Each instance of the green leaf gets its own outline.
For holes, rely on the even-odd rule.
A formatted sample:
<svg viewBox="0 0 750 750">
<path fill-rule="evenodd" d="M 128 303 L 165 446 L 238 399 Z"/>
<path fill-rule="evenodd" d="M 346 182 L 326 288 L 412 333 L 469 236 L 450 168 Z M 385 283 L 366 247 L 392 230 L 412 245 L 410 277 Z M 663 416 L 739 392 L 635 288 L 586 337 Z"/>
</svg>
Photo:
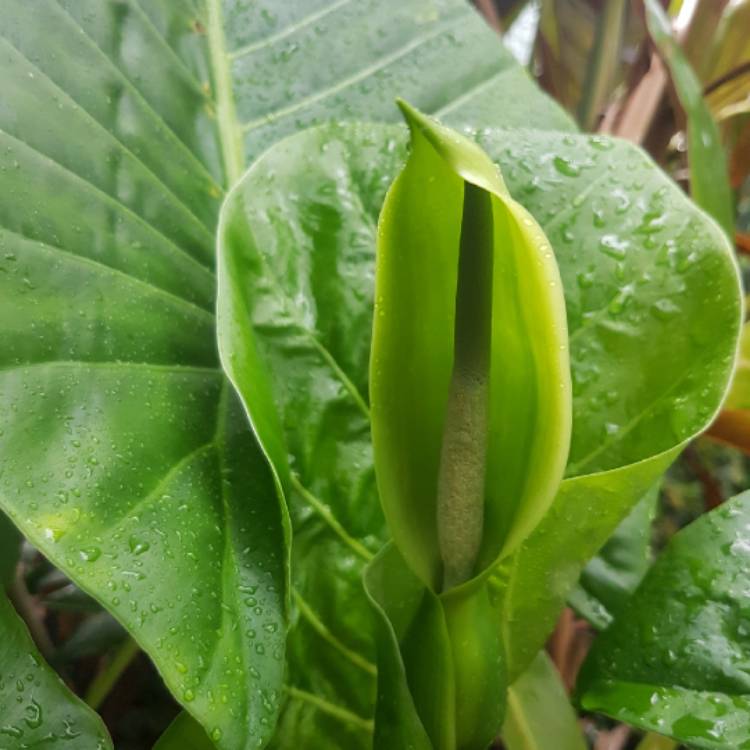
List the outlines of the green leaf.
<svg viewBox="0 0 750 750">
<path fill-rule="evenodd" d="M 651 539 L 652 523 L 656 514 L 659 488 L 658 483 L 648 491 L 646 495 L 620 524 L 604 546 L 583 570 L 578 584 L 567 600 L 576 611 L 598 629 L 602 630 L 618 617 L 627 605 L 627 600 L 641 581 L 651 563 Z"/>
<path fill-rule="evenodd" d="M 549 507 L 561 479 L 567 457 L 571 427 L 570 382 L 564 302 L 558 270 L 549 244 L 530 214 L 510 196 L 495 165 L 475 144 L 409 108 L 403 107 L 413 140 L 409 159 L 388 193 L 379 222 L 370 390 L 373 408 L 372 431 L 380 498 L 394 541 L 415 572 L 435 590 L 464 581 L 490 567 L 502 553 L 507 554 L 527 535 Z M 478 340 L 479 320 L 486 320 L 486 344 Z"/>
<path fill-rule="evenodd" d="M 378 619 L 378 643 L 379 697 L 375 714 L 374 748 L 405 747 L 423 750 L 455 747 L 455 681 L 453 675 L 451 649 L 444 614 L 436 597 L 412 571 L 396 547 L 389 543 L 365 570 L 365 587 Z"/>
<path fill-rule="evenodd" d="M 53 748 L 85 748 L 93 750 L 110 750 L 113 746 L 101 719 L 68 689 L 59 677 L 43 660 L 21 620 L 4 594 L 0 592 L 0 698 L 0 735 L 3 748 L 25 748 L 41 746 Z"/>
<path fill-rule="evenodd" d="M 669 69 L 676 92 L 687 117 L 687 140 L 691 193 L 695 201 L 713 217 L 731 238 L 734 233 L 734 210 L 726 159 L 718 128 L 703 97 L 703 87 L 689 63 L 673 34 L 670 22 L 658 0 L 645 0 L 646 20 L 649 33 Z"/>
<path fill-rule="evenodd" d="M 289 696 L 281 720 L 279 748 L 311 739 L 320 746 L 369 748 L 371 739 L 365 723 L 373 716 L 374 679 L 350 651 L 372 663 L 374 656 L 371 616 L 357 577 L 386 536 L 374 486 L 368 421 L 364 409 L 372 316 L 375 225 L 384 194 L 406 157 L 406 133 L 394 126 L 330 124 L 277 143 L 252 167 L 225 204 L 220 245 L 220 336 L 223 358 L 253 412 L 254 384 L 263 372 L 283 424 L 283 435 L 268 434 L 266 444 L 287 447 L 292 457 L 290 505 L 295 528 L 294 587 L 308 606 L 297 612 L 290 638 L 290 686 L 302 692 Z M 545 519 L 494 581 L 508 605 L 502 621 L 512 674 L 519 675 L 540 650 L 582 569 L 678 453 L 683 443 L 709 424 L 724 394 L 733 364 L 741 308 L 736 267 L 727 239 L 641 151 L 626 143 L 600 137 L 486 129 L 473 134 L 501 168 L 509 189 L 536 217 L 553 246 L 565 289 L 573 383 L 573 431 L 568 476 Z M 256 353 L 259 372 L 249 378 L 243 352 Z M 310 692 L 327 703 L 325 709 L 306 698 Z"/>
<path fill-rule="evenodd" d="M 741 310 L 736 267 L 726 237 L 637 149 L 625 143 L 596 136 L 580 138 L 565 136 L 552 145 L 521 137 L 508 145 L 494 136 L 479 141 L 490 154 L 505 153 L 504 173 L 509 187 L 538 219 L 555 250 L 566 296 L 573 383 L 573 431 L 567 475 L 547 516 L 494 579 L 505 599 L 502 613 L 511 679 L 520 674 L 542 646 L 581 570 L 689 440 L 711 422 L 725 392 L 734 362 Z M 701 299 L 717 299 L 712 289 L 721 292 L 723 304 L 704 305 Z M 669 347 L 670 363 L 665 368 L 663 351 Z"/>
<path fill-rule="evenodd" d="M 23 3 L 4 0 L 0 76 L 5 105 L 0 108 L 0 321 L 3 343 L 0 365 L 1 436 L 0 505 L 41 552 L 116 616 L 151 657 L 172 692 L 224 749 L 250 748 L 269 739 L 281 699 L 287 592 L 284 516 L 271 475 L 219 365 L 215 349 L 214 318 L 213 234 L 223 178 L 216 155 L 217 139 L 202 83 L 210 72 L 206 39 L 191 26 L 195 13 L 191 2 L 132 4 L 93 1 Z"/>
<path fill-rule="evenodd" d="M 747 655 L 750 644 L 750 599 L 745 584 L 750 557 L 750 493 L 743 493 L 676 533 L 628 603 L 628 616 L 619 619 L 597 639 L 579 678 L 580 699 L 585 709 L 602 712 L 642 728 L 671 736 L 696 748 L 750 748 L 750 683 L 747 672 Z"/>
<path fill-rule="evenodd" d="M 555 667 L 545 652 L 541 651 L 528 668 L 509 688 L 507 716 L 502 731 L 502 739 L 507 750 L 547 750 L 552 747 L 558 750 L 585 750 L 587 746 L 577 721 L 577 717 Z"/>
<path fill-rule="evenodd" d="M 481 125 L 527 126 L 532 112 L 537 112 L 539 127 L 562 130 L 575 129 L 571 119 L 536 87 L 471 5 L 461 0 L 290 0 L 225 0 L 223 7 L 228 64 L 222 87 L 233 90 L 239 138 L 250 161 L 280 138 L 304 127 L 333 119 L 395 121 L 399 116 L 393 100 L 399 95 L 426 112 Z M 210 0 L 209 6 L 218 6 L 218 0 Z"/>
<path fill-rule="evenodd" d="M 209 739 L 202 727 L 187 712 L 182 712 L 173 721 L 155 744 L 152 750 L 214 750 L 215 746 Z"/>
</svg>

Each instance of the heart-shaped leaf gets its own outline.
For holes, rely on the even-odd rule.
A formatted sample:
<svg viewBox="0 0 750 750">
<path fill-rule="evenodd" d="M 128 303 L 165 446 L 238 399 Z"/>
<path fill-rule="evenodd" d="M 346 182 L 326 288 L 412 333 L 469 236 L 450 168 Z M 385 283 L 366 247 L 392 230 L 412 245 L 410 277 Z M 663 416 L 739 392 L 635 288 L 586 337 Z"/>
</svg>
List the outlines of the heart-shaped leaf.
<svg viewBox="0 0 750 750">
<path fill-rule="evenodd" d="M 221 189 L 207 95 L 194 77 L 207 75 L 208 53 L 202 34 L 190 29 L 190 2 L 148 6 L 151 13 L 161 10 L 177 54 L 137 4 L 77 2 L 5 3 L 0 48 L 3 103 L 0 107 L 0 297 L 3 346 L 0 363 L 2 413 L 0 505 L 41 551 L 120 619 L 154 661 L 170 689 L 223 748 L 253 747 L 270 737 L 281 696 L 287 596 L 284 515 L 271 474 L 246 425 L 245 417 L 217 363 L 214 328 L 213 228 Z"/>
<path fill-rule="evenodd" d="M 291 696 L 280 727 L 286 742 L 335 731 L 356 747 L 368 747 L 367 721 L 373 714 L 373 677 L 352 652 L 373 661 L 372 631 L 356 576 L 385 538 L 374 487 L 366 397 L 369 340 L 372 321 L 375 224 L 387 188 L 405 160 L 405 131 L 384 125 L 329 125 L 301 133 L 278 144 L 257 162 L 225 203 L 220 241 L 219 337 L 224 363 L 260 428 L 264 405 L 255 384 L 264 381 L 281 416 L 282 430 L 260 436 L 269 448 L 292 456 L 288 482 L 297 543 L 303 546 L 294 581 L 305 606 L 291 635 L 293 685 L 301 694 Z M 504 600 L 502 623 L 512 675 L 520 675 L 541 648 L 582 569 L 688 440 L 710 421 L 724 394 L 734 361 L 741 305 L 736 267 L 726 238 L 641 151 L 623 142 L 600 137 L 486 129 L 473 134 L 501 168 L 510 192 L 535 216 L 554 248 L 565 291 L 573 382 L 573 434 L 568 476 L 541 524 L 495 578 L 498 597 Z M 305 698 L 310 691 L 326 702 L 325 710 Z"/>
<path fill-rule="evenodd" d="M 628 616 L 619 619 L 597 639 L 579 678 L 582 706 L 677 739 L 699 749 L 750 748 L 750 685 L 746 659 L 750 644 L 750 599 L 746 585 L 746 573 L 750 559 L 750 493 L 744 493 L 695 521 L 675 535 L 628 603 Z"/>
</svg>

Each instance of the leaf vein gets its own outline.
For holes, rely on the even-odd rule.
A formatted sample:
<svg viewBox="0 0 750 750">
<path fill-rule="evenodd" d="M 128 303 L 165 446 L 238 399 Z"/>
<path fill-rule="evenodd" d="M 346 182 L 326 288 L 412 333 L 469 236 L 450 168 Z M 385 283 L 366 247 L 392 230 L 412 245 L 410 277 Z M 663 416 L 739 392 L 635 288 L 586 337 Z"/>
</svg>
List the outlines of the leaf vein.
<svg viewBox="0 0 750 750">
<path fill-rule="evenodd" d="M 229 52 L 229 58 L 235 60 L 254 52 L 270 46 L 290 36 L 317 21 L 322 19 L 342 7 L 351 4 L 352 0 L 338 0 L 325 7 L 320 9 L 293 23 L 276 33 L 269 36 L 248 44 L 233 51 Z"/>
<path fill-rule="evenodd" d="M 269 124 L 286 117 L 301 109 L 330 97 L 360 82 L 386 68 L 420 47 L 442 35 L 455 24 L 455 18 L 449 18 L 430 32 L 415 38 L 397 50 L 372 63 L 361 70 L 345 78 L 333 85 L 304 97 L 296 102 L 260 117 L 246 122 L 241 125 L 242 131 L 246 133 L 260 126 Z"/>
<path fill-rule="evenodd" d="M 60 2 L 60 0 L 55 0 L 56 4 L 85 38 L 91 48 L 95 50 L 119 76 L 126 85 L 151 114 L 154 119 L 168 132 L 178 146 L 200 169 L 211 182 L 214 187 L 223 192 L 222 187 L 218 184 L 205 163 L 198 158 L 193 151 L 167 122 L 132 81 L 107 55 L 90 35 Z"/>
<path fill-rule="evenodd" d="M 90 191 L 111 205 L 118 211 L 133 219 L 138 224 L 143 226 L 151 233 L 160 238 L 170 248 L 192 265 L 197 267 L 213 279 L 213 274 L 210 268 L 177 244 L 159 229 L 139 215 L 119 200 L 104 191 L 85 178 L 77 174 L 56 160 L 36 148 L 27 142 L 0 129 L 1 135 L 19 144 L 53 164 L 74 182 L 79 182 L 90 189 Z"/>
<path fill-rule="evenodd" d="M 145 287 L 149 292 L 158 296 L 163 296 L 172 302 L 190 307 L 192 312 L 208 317 L 213 320 L 215 316 L 213 311 L 206 309 L 182 296 L 169 291 L 151 282 L 92 258 L 81 255 L 75 252 L 25 235 L 0 224 L 0 230 L 19 238 L 29 243 L 37 249 L 40 247 L 52 253 L 58 253 L 68 262 L 77 263 L 95 269 L 100 272 L 108 273 L 123 277 L 129 283 Z"/>
</svg>

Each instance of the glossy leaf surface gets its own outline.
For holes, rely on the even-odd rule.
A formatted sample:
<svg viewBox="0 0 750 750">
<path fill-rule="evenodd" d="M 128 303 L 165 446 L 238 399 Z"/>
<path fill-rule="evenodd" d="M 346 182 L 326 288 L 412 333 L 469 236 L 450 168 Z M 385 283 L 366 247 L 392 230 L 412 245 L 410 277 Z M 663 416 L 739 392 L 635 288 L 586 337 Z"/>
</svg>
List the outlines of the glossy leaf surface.
<svg viewBox="0 0 750 750">
<path fill-rule="evenodd" d="M 62 748 L 69 750 L 111 750 L 113 745 L 100 718 L 69 690 L 55 672 L 44 662 L 23 623 L 4 594 L 0 591 L 0 745 L 8 750 L 42 746 L 53 749 Z"/>
<path fill-rule="evenodd" d="M 404 112 L 411 131 L 410 157 L 387 195 L 379 222 L 370 382 L 373 445 L 381 501 L 394 541 L 415 572 L 437 592 L 450 577 L 450 557 L 462 554 L 459 546 L 472 544 L 467 535 L 472 508 L 450 507 L 468 502 L 461 496 L 475 492 L 481 530 L 473 554 L 474 564 L 460 583 L 488 568 L 503 552 L 507 554 L 526 536 L 549 507 L 561 479 L 567 457 L 571 427 L 570 382 L 564 302 L 559 274 L 549 243 L 529 213 L 510 196 L 495 165 L 474 143 L 408 107 Z M 466 206 L 484 196 L 487 201 L 486 238 L 470 235 L 468 248 L 464 243 L 472 218 Z M 492 322 L 483 372 L 477 371 L 473 349 L 482 314 Z M 490 276 L 486 310 L 470 309 L 471 319 L 461 307 L 462 285 L 469 283 L 470 300 L 480 299 L 481 277 Z M 488 242 L 486 265 L 472 278 L 468 264 L 483 242 Z M 473 472 L 478 473 L 477 488 L 464 487 Z M 475 408 L 480 386 L 487 391 L 485 400 Z M 477 407 L 482 415 L 467 413 Z M 472 436 L 473 422 L 481 419 Z"/>
<path fill-rule="evenodd" d="M 2 3 L 0 139 L 0 298 L 3 347 L 0 357 L 1 457 L 0 505 L 41 551 L 123 623 L 153 660 L 174 695 L 224 748 L 254 747 L 270 735 L 279 703 L 283 668 L 286 584 L 283 515 L 272 479 L 217 361 L 214 328 L 213 233 L 223 178 L 218 164 L 216 135 L 200 81 L 210 74 L 204 37 L 192 27 L 192 2 L 149 3 L 147 12 L 134 3 L 76 2 Z"/>
<path fill-rule="evenodd" d="M 393 101 L 398 95 L 425 111 L 482 125 L 526 126 L 536 112 L 540 128 L 571 130 L 574 126 L 563 110 L 542 94 L 470 4 L 459 0 L 302 0 L 280 3 L 276 0 L 224 0 L 223 12 L 228 60 L 226 87 L 233 90 L 238 135 L 250 162 L 275 141 L 306 126 L 333 119 L 389 121 L 400 119 Z"/>
<path fill-rule="evenodd" d="M 718 128 L 709 108 L 703 97 L 703 87 L 689 63 L 673 34 L 669 19 L 658 0 L 645 0 L 646 20 L 649 33 L 669 69 L 674 86 L 687 118 L 687 132 L 691 193 L 697 203 L 716 219 L 729 236 L 733 236 L 734 212 L 726 159 Z"/>
<path fill-rule="evenodd" d="M 507 750 L 548 750 L 552 748 L 559 750 L 585 750 L 587 746 L 578 723 L 577 717 L 555 667 L 544 651 L 538 654 L 529 667 L 509 688 L 507 714 L 502 733 L 503 742 Z"/>
<path fill-rule="evenodd" d="M 677 532 L 628 603 L 628 616 L 619 619 L 597 639 L 580 676 L 579 687 L 584 708 L 605 713 L 628 723 L 674 737 L 691 746 L 701 748 L 750 748 L 750 687 L 747 674 L 748 632 L 747 621 L 750 604 L 746 583 L 750 552 L 750 494 L 744 493 Z"/>
<path fill-rule="evenodd" d="M 253 166 L 226 204 L 221 239 L 220 339 L 224 360 L 253 412 L 253 379 L 244 352 L 251 346 L 283 421 L 281 433 L 269 433 L 268 445 L 287 446 L 292 457 L 291 504 L 295 527 L 295 586 L 307 606 L 298 609 L 290 639 L 290 693 L 281 721 L 279 746 L 308 737 L 368 748 L 375 690 L 371 666 L 375 659 L 370 611 L 361 592 L 360 571 L 385 538 L 374 485 L 366 415 L 368 349 L 372 321 L 375 226 L 384 195 L 406 157 L 406 132 L 398 127 L 370 125 L 331 125 L 304 132 L 276 145 Z M 717 409 L 730 376 L 740 322 L 739 286 L 731 249 L 721 232 L 636 147 L 606 138 L 519 131 L 484 130 L 475 135 L 502 170 L 508 186 L 540 223 L 554 248 L 565 291 L 573 382 L 573 433 L 567 480 L 541 524 L 496 579 L 498 596 L 508 602 L 503 625 L 513 675 L 521 674 L 542 646 L 583 567 L 674 458 L 683 442 L 705 427 Z M 668 344 L 671 354 L 667 367 L 662 354 Z M 324 703 L 308 700 L 311 692 Z"/>
</svg>

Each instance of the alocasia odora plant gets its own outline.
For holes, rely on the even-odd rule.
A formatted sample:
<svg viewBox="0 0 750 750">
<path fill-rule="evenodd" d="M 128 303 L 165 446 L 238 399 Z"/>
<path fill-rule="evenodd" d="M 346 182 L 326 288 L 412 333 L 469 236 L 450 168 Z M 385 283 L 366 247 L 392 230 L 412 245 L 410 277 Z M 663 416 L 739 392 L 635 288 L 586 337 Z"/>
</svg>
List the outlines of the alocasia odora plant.
<svg viewBox="0 0 750 750">
<path fill-rule="evenodd" d="M 510 196 L 497 168 L 476 144 L 402 104 L 412 134 L 410 157 L 386 197 L 379 224 L 370 382 L 374 457 L 381 501 L 396 547 L 436 598 L 430 628 L 446 630 L 447 662 L 439 690 L 449 693 L 431 729 L 435 747 L 484 747 L 499 733 L 504 692 L 505 660 L 486 579 L 498 559 L 511 553 L 546 512 L 559 486 L 567 458 L 571 427 L 571 392 L 563 288 L 550 244 L 532 216 Z M 418 629 L 408 650 L 419 650 L 424 642 Z M 433 658 L 425 652 L 416 668 L 424 670 Z M 431 694 L 440 680 L 420 680 Z M 427 706 L 436 702 L 429 694 L 421 701 Z"/>
<path fill-rule="evenodd" d="M 151 658 L 186 712 L 159 747 L 184 747 L 186 739 L 218 748 L 371 747 L 419 746 L 481 743 L 498 728 L 507 684 L 550 677 L 537 655 L 582 567 L 719 405 L 733 364 L 740 309 L 736 271 L 723 234 L 640 151 L 615 140 L 577 135 L 562 112 L 538 92 L 473 11 L 458 0 L 366 2 L 116 0 L 5 1 L 0 44 L 0 311 L 1 334 L 0 505 L 30 541 L 123 623 Z M 565 360 L 563 319 L 543 311 L 564 292 L 572 388 L 572 430 L 565 474 L 555 495 L 566 440 L 559 420 L 555 455 L 534 456 L 551 434 L 530 433 L 527 447 L 491 432 L 486 445 L 487 467 L 498 440 L 512 486 L 539 481 L 495 505 L 497 487 L 484 478 L 482 526 L 473 523 L 474 549 L 445 586 L 438 514 L 419 531 L 433 541 L 389 536 L 380 507 L 396 501 L 376 490 L 372 449 L 369 362 L 374 303 L 376 226 L 387 190 L 408 160 L 404 128 L 378 123 L 309 125 L 338 118 L 395 120 L 397 94 L 458 127 L 500 167 L 505 183 L 478 184 L 476 213 L 493 217 L 493 281 L 509 257 L 495 249 L 495 217 L 511 238 L 519 216 L 541 226 L 560 269 L 558 286 L 506 309 L 560 326 L 542 328 L 539 350 Z M 10 728 L 34 740 L 35 702 L 43 709 L 45 736 L 62 745 L 71 726 L 81 747 L 108 746 L 100 724 L 80 702 L 56 698 L 64 689 L 41 663 Z M 418 192 L 448 205 L 416 204 L 429 221 L 452 228 L 459 252 L 463 177 Z M 527 373 L 544 409 L 564 404 L 542 390 L 553 381 L 521 359 L 537 343 L 508 336 L 509 376 Z M 424 425 L 431 452 L 425 482 L 439 482 L 442 454 L 456 455 L 441 425 Z M 455 294 L 434 311 L 444 326 L 439 352 L 453 357 Z M 415 399 L 451 391 L 451 369 L 443 364 L 419 384 Z M 475 640 L 454 675 L 453 651 L 464 614 Z M 519 412 L 512 430 L 524 432 L 532 392 L 507 403 Z M 8 642 L 21 631 L 6 606 L 0 618 Z M 471 663 L 488 690 L 463 692 Z M 492 430 L 494 376 L 491 368 L 484 395 Z M 425 275 L 416 274 L 414 294 L 436 294 Z M 433 268 L 430 282 L 445 283 L 457 269 Z M 17 701 L 14 682 L 2 680 L 2 701 Z M 400 222 L 391 228 L 394 239 L 420 228 Z M 555 267 L 533 238 L 543 269 Z M 510 451 L 535 463 L 516 465 Z M 497 175 L 483 159 L 480 173 Z"/>
</svg>

